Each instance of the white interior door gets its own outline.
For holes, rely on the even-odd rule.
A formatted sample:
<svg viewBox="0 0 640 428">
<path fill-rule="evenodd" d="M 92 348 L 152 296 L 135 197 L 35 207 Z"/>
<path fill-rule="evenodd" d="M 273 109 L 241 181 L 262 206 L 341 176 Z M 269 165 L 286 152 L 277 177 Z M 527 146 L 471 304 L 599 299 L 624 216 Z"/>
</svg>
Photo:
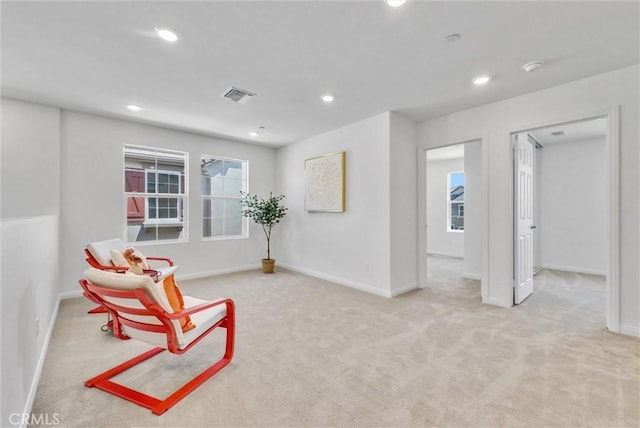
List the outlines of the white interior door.
<svg viewBox="0 0 640 428">
<path fill-rule="evenodd" d="M 514 303 L 519 304 L 533 292 L 533 199 L 533 168 L 534 146 L 527 133 L 520 133 L 515 136 L 514 171 L 515 171 L 514 200 L 515 204 L 514 211 L 516 215 L 515 221 L 514 264 Z"/>
</svg>

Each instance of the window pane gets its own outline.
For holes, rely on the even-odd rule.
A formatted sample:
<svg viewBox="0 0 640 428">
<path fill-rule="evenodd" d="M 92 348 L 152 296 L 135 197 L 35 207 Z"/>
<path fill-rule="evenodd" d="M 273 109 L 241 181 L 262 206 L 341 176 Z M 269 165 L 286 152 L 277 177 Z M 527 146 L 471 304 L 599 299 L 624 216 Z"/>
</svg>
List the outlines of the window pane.
<svg viewBox="0 0 640 428">
<path fill-rule="evenodd" d="M 224 177 L 215 177 L 211 179 L 211 194 L 214 195 L 220 195 L 224 194 Z"/>
<path fill-rule="evenodd" d="M 450 173 L 448 177 L 449 203 L 449 230 L 464 231 L 464 172 L 456 172 L 454 173 Z"/>
<path fill-rule="evenodd" d="M 222 218 L 224 214 L 225 199 L 213 199 L 212 202 L 212 213 L 211 217 L 214 218 Z"/>
<path fill-rule="evenodd" d="M 203 198 L 203 237 L 243 236 L 246 232 L 246 220 L 241 216 L 240 191 L 247 192 L 247 161 L 226 159 L 203 155 L 201 159 L 201 194 Z"/>
<path fill-rule="evenodd" d="M 185 172 L 188 153 L 162 149 L 134 146 L 124 146 L 125 199 L 127 208 L 127 242 L 185 239 L 186 235 L 183 209 L 185 205 L 184 196 L 178 197 L 157 197 L 153 195 L 185 195 L 186 181 Z"/>
<path fill-rule="evenodd" d="M 157 219 L 158 217 L 157 212 L 158 214 L 158 199 L 156 198 L 149 198 L 148 201 L 149 208 L 147 217 L 150 219 Z"/>
<path fill-rule="evenodd" d="M 242 180 L 235 179 L 231 179 L 227 178 L 224 184 L 224 194 L 231 196 L 239 196 L 241 191 L 243 191 L 243 184 Z"/>
<path fill-rule="evenodd" d="M 223 234 L 223 219 L 212 219 L 211 224 L 211 236 L 213 237 L 222 236 Z"/>
<path fill-rule="evenodd" d="M 225 231 L 226 236 L 227 235 L 240 235 L 242 234 L 242 230 L 243 222 L 241 217 L 236 217 L 228 219 L 227 219 Z"/>
</svg>

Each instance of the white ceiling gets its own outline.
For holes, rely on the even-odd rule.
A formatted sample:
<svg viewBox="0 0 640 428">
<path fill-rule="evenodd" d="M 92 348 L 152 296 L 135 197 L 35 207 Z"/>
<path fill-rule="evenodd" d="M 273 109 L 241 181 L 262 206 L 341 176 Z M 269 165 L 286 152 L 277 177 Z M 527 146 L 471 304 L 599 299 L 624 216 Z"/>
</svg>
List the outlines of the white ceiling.
<svg viewBox="0 0 640 428">
<path fill-rule="evenodd" d="M 431 149 L 426 151 L 426 162 L 432 162 L 464 158 L 464 144 L 458 144 L 456 145 L 448 146 L 439 148 Z"/>
<path fill-rule="evenodd" d="M 603 141 L 606 135 L 607 122 L 605 118 L 597 118 L 588 120 L 555 125 L 534 130 L 529 133 L 543 146 L 572 141 L 578 141 L 593 138 L 602 137 Z M 553 135 L 553 133 L 563 131 L 565 135 Z"/>
<path fill-rule="evenodd" d="M 366 1 L 227 1 L 173 2 L 169 1 L 67 2 L 1 1 L 2 95 L 6 96 L 228 138 L 277 146 L 307 138 L 386 111 L 396 111 L 419 121 L 639 63 L 639 2 L 411 1 L 399 8 L 391 8 L 379 0 Z M 258 94 L 246 104 L 236 104 L 219 96 L 231 85 Z M 157 38 L 152 30 L 156 26 L 173 28 L 182 38 L 172 45 Z M 522 64 L 539 58 L 546 64 L 534 73 L 522 72 Z M 485 72 L 494 78 L 487 86 L 474 87 L 470 79 Z M 319 97 L 326 92 L 336 95 L 333 104 L 324 104 Z M 123 106 L 133 103 L 144 107 L 140 113 L 129 112 Z M 458 42 L 446 43 L 445 37 L 456 32 L 462 36 Z M 257 138 L 248 137 L 247 132 L 265 126 Z"/>
</svg>

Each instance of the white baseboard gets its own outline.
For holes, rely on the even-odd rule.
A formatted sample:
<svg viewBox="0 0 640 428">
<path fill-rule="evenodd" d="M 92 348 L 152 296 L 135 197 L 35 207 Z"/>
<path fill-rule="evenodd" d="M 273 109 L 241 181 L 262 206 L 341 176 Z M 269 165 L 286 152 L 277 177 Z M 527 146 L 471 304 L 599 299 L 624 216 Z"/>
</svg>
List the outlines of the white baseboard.
<svg viewBox="0 0 640 428">
<path fill-rule="evenodd" d="M 464 259 L 464 255 L 462 254 L 458 254 L 443 252 L 427 252 L 427 255 L 430 256 L 440 256 L 449 257 L 453 258 Z"/>
<path fill-rule="evenodd" d="M 640 326 L 635 326 L 624 324 L 622 324 L 618 327 L 620 327 L 620 334 L 627 335 L 627 336 L 640 337 Z"/>
<path fill-rule="evenodd" d="M 596 270 L 592 269 L 566 266 L 548 264 L 544 264 L 539 267 L 542 269 L 556 270 L 560 271 L 571 272 L 586 274 L 606 276 L 606 271 Z"/>
<path fill-rule="evenodd" d="M 468 272 L 463 272 L 462 277 L 468 279 L 481 281 L 482 279 L 482 278 L 481 274 L 472 273 Z"/>
<path fill-rule="evenodd" d="M 23 413 L 23 415 L 31 414 L 32 408 L 40 378 L 47 353 L 50 340 L 55 325 L 60 304 L 60 297 L 59 297 L 54 308 L 49 325 L 38 360 L 34 376 L 31 385 Z M 20 428 L 25 428 L 28 426 L 22 422 L 21 423 Z"/>
<path fill-rule="evenodd" d="M 392 290 L 390 294 L 391 294 L 391 297 L 395 297 L 413 290 L 418 289 L 418 285 L 416 281 L 415 283 L 408 284 L 397 289 Z"/>
<path fill-rule="evenodd" d="M 242 266 L 215 270 L 182 275 L 176 272 L 176 281 L 198 279 L 213 276 L 232 273 L 241 272 L 249 270 L 260 269 L 262 265 L 260 263 L 256 264 Z"/>
<path fill-rule="evenodd" d="M 511 308 L 513 305 L 513 303 L 508 303 L 502 300 L 503 299 L 487 298 L 482 298 L 482 302 L 486 304 L 488 304 L 505 308 Z"/>
<path fill-rule="evenodd" d="M 64 300 L 72 298 L 80 297 L 83 295 L 83 291 L 80 289 L 76 290 L 72 290 L 64 291 L 59 293 L 59 298 L 60 300 Z"/>
<path fill-rule="evenodd" d="M 391 293 L 387 290 L 383 290 L 361 283 L 321 273 L 303 268 L 301 268 L 284 263 L 278 263 L 281 267 L 313 277 L 349 287 L 388 298 L 393 297 Z"/>
</svg>

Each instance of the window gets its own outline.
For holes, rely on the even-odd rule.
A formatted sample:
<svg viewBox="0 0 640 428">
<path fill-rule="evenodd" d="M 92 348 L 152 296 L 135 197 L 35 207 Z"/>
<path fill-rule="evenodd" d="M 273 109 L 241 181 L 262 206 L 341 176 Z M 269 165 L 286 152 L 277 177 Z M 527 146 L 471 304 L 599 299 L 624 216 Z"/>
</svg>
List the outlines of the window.
<svg viewBox="0 0 640 428">
<path fill-rule="evenodd" d="M 125 186 L 124 193 L 127 207 L 126 230 L 126 241 L 130 242 L 170 240 L 186 240 L 185 222 L 186 192 L 186 175 L 187 153 L 153 148 L 133 146 L 124 146 L 124 174 Z"/>
<path fill-rule="evenodd" d="M 201 180 L 202 214 L 203 222 L 202 237 L 215 239 L 228 238 L 242 238 L 247 237 L 247 219 L 242 216 L 240 200 L 241 196 L 240 192 L 248 192 L 248 161 L 221 158 L 212 156 L 204 155 L 201 158 Z"/>
<path fill-rule="evenodd" d="M 447 207 L 448 211 L 447 215 L 448 223 L 447 227 L 448 231 L 464 232 L 464 173 L 460 172 L 448 173 L 447 188 L 448 200 Z"/>
</svg>

